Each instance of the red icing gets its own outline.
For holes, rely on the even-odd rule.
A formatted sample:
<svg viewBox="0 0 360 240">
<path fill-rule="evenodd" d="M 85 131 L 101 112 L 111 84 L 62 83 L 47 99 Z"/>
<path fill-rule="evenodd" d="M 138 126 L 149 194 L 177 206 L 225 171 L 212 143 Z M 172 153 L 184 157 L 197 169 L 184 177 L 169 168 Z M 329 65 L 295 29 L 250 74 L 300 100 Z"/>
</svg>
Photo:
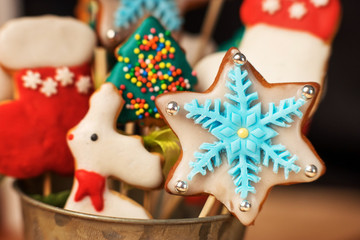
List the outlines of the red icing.
<svg viewBox="0 0 360 240">
<path fill-rule="evenodd" d="M 240 9 L 240 16 L 245 25 L 250 26 L 256 24 L 263 23 L 284 28 L 309 32 L 326 41 L 331 40 L 337 29 L 340 16 L 340 8 L 341 8 L 339 0 L 329 0 L 329 2 L 326 6 L 316 7 L 314 5 L 310 0 L 298 0 L 294 1 L 286 0 L 280 0 L 280 9 L 274 13 L 270 14 L 262 10 L 262 4 L 264 0 L 245 0 Z M 300 19 L 293 19 L 289 17 L 289 8 L 294 3 L 304 3 L 307 10 L 307 13 Z"/>
<path fill-rule="evenodd" d="M 103 210 L 104 204 L 103 194 L 104 192 L 106 179 L 102 176 L 97 173 L 84 170 L 78 170 L 75 172 L 75 176 L 78 182 L 78 188 L 75 195 L 75 202 L 81 201 L 84 197 L 89 196 L 94 207 L 98 212 Z"/>
<path fill-rule="evenodd" d="M 71 174 L 74 170 L 74 164 L 72 156 L 66 142 L 66 134 L 68 130 L 77 124 L 85 115 L 88 109 L 88 102 L 91 91 L 87 94 L 81 94 L 78 92 L 75 84 L 78 80 L 80 76 L 86 75 L 90 76 L 90 65 L 86 65 L 75 67 L 68 67 L 74 74 L 74 84 L 64 87 L 58 82 L 57 89 L 57 93 L 49 97 L 40 92 L 41 85 L 34 89 L 24 87 L 22 78 L 29 69 L 18 70 L 14 75 L 17 96 L 16 100 L 0 104 L 0 173 L 18 178 L 27 178 L 36 176 L 48 171 L 53 171 L 62 174 Z M 50 77 L 54 79 L 56 74 L 56 68 L 48 68 L 33 68 L 31 71 L 40 73 L 42 81 Z"/>
</svg>

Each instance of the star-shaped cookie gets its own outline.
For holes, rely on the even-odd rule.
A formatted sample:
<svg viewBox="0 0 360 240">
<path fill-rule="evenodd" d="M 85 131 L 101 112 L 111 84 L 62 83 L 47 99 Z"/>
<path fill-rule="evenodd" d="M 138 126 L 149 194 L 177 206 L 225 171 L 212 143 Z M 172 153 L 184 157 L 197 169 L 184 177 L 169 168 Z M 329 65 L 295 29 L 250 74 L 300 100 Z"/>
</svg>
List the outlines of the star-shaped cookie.
<svg viewBox="0 0 360 240">
<path fill-rule="evenodd" d="M 202 193 L 207 193 L 213 195 L 220 201 L 245 225 L 251 224 L 257 215 L 268 192 L 274 185 L 313 181 L 319 177 L 325 170 L 323 163 L 311 145 L 302 132 L 303 126 L 318 95 L 319 85 L 315 83 L 293 83 L 269 84 L 263 78 L 235 47 L 228 51 L 223 60 L 220 69 L 212 86 L 205 93 L 179 92 L 160 95 L 156 100 L 158 110 L 179 138 L 183 150 L 180 158 L 170 173 L 165 186 L 168 191 L 174 194 L 194 195 Z"/>
</svg>

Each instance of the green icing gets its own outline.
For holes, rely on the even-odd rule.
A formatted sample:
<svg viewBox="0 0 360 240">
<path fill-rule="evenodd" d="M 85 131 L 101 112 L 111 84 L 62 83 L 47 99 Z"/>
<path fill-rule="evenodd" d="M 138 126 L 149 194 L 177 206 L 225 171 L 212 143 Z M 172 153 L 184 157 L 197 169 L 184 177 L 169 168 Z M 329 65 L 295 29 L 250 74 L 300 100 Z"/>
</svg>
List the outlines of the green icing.
<svg viewBox="0 0 360 240">
<path fill-rule="evenodd" d="M 156 96 L 165 92 L 182 91 L 192 91 L 197 79 L 193 74 L 192 69 L 187 61 L 184 53 L 179 45 L 154 17 L 149 17 L 143 21 L 141 25 L 123 45 L 119 49 L 117 53 L 118 57 L 118 61 L 107 78 L 107 82 L 111 82 L 118 87 L 125 101 L 125 105 L 118 119 L 118 123 L 124 123 L 149 117 L 156 118 L 161 117 L 156 108 L 154 100 Z"/>
</svg>

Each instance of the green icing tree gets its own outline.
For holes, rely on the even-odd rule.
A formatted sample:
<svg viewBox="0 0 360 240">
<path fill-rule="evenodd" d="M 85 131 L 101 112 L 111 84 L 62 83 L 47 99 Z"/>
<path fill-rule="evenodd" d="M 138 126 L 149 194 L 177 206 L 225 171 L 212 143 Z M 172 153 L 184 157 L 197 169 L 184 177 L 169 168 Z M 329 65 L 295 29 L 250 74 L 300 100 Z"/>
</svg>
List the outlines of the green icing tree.
<svg viewBox="0 0 360 240">
<path fill-rule="evenodd" d="M 192 91 L 197 80 L 189 64 L 186 59 L 183 51 L 178 44 L 172 37 L 170 32 L 165 30 L 159 22 L 154 17 L 149 17 L 143 21 L 139 27 L 125 43 L 118 48 L 117 53 L 117 63 L 106 80 L 118 87 L 126 103 L 119 117 L 118 122 L 123 124 L 128 122 L 151 117 L 157 119 L 161 117 L 156 108 L 154 100 L 158 95 L 166 92 L 183 91 Z"/>
</svg>

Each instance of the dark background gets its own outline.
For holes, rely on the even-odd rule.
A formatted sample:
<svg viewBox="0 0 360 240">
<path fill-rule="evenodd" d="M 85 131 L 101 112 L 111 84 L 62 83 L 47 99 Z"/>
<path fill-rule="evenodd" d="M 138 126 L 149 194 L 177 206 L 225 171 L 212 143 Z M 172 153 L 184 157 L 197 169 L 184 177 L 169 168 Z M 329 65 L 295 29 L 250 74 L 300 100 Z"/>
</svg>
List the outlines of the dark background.
<svg viewBox="0 0 360 240">
<path fill-rule="evenodd" d="M 328 87 L 326 96 L 315 115 L 313 121 L 311 129 L 308 137 L 324 161 L 327 167 L 327 173 L 314 184 L 323 184 L 342 187 L 352 187 L 360 190 L 360 176 L 359 172 L 360 164 L 360 125 L 360 83 L 359 71 L 360 69 L 360 17 L 359 11 L 360 7 L 360 1 L 356 0 L 342 0 L 343 13 L 341 24 L 337 35 L 333 43 L 333 50 L 328 69 Z M 242 26 L 239 17 L 239 12 L 240 0 L 227 0 L 221 12 L 213 37 L 217 43 L 221 43 L 231 37 L 235 31 Z M 24 14 L 29 16 L 46 14 L 69 15 L 74 15 L 73 9 L 76 4 L 77 0 L 24 0 Z M 205 16 L 206 6 L 205 7 L 190 12 L 186 14 L 185 19 L 184 29 L 190 32 L 200 32 L 202 20 Z"/>
</svg>

